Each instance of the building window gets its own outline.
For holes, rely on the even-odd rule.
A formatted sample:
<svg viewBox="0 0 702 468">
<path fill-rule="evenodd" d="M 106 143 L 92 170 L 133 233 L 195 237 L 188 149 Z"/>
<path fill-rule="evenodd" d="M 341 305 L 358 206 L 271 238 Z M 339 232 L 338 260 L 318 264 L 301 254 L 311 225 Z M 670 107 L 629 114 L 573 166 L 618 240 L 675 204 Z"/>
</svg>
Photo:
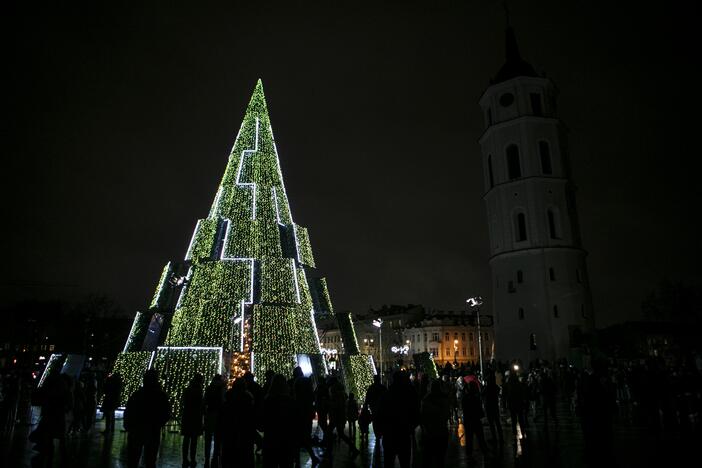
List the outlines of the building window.
<svg viewBox="0 0 702 468">
<path fill-rule="evenodd" d="M 423 336 L 424 342 L 428 341 L 427 340 L 427 333 L 424 333 Z"/>
<path fill-rule="evenodd" d="M 579 269 L 576 269 L 576 280 L 579 284 L 580 283 L 582 282 L 581 278 L 581 274 Z"/>
<path fill-rule="evenodd" d="M 541 163 L 542 173 L 548 175 L 552 174 L 552 168 L 550 152 L 550 147 L 547 141 L 539 141 L 538 145 Z"/>
<path fill-rule="evenodd" d="M 454 340 L 458 340 L 458 333 L 456 333 L 458 332 L 454 333 Z"/>
<path fill-rule="evenodd" d="M 472 343 L 474 339 L 473 333 L 469 333 L 469 341 Z"/>
<path fill-rule="evenodd" d="M 461 341 L 465 341 L 466 338 L 465 333 L 464 331 L 462 334 L 461 332 Z"/>
<path fill-rule="evenodd" d="M 474 347 L 471 347 L 470 350 L 470 355 L 473 356 L 475 355 L 475 351 Z"/>
<path fill-rule="evenodd" d="M 536 116 L 541 116 L 543 115 L 541 94 L 539 93 L 530 93 L 530 97 L 533 114 Z"/>
<path fill-rule="evenodd" d="M 508 283 L 508 291 L 509 293 L 513 293 L 516 292 L 516 287 L 515 289 L 514 283 L 511 279 Z"/>
<path fill-rule="evenodd" d="M 519 308 L 518 311 L 518 316 L 519 320 L 524 320 L 524 310 L 523 308 Z"/>
<path fill-rule="evenodd" d="M 507 147 L 506 154 L 508 170 L 508 179 L 513 180 L 521 177 L 521 171 L 519 153 L 518 147 L 513 144 Z"/>
<path fill-rule="evenodd" d="M 550 281 L 554 281 L 556 280 L 554 268 L 550 267 L 549 270 L 549 275 Z"/>
<path fill-rule="evenodd" d="M 553 308 L 553 314 L 554 318 L 558 318 L 559 316 L 558 306 L 556 305 L 554 305 Z"/>
<path fill-rule="evenodd" d="M 450 348 L 446 347 L 448 348 L 445 348 L 445 356 L 446 358 L 450 357 Z"/>
<path fill-rule="evenodd" d="M 518 270 L 517 273 L 517 283 L 519 283 L 519 284 L 523 283 L 523 274 L 522 270 Z"/>
<path fill-rule="evenodd" d="M 434 332 L 432 335 L 432 341 L 437 342 L 439 341 L 439 334 L 438 332 Z"/>
<path fill-rule="evenodd" d="M 585 319 L 589 318 L 586 312 L 585 308 L 583 304 L 581 304 L 581 317 Z"/>
<path fill-rule="evenodd" d="M 560 225 L 557 211 L 553 209 L 549 208 L 547 211 L 547 217 L 549 230 L 549 234 L 551 239 L 560 239 Z"/>
<path fill-rule="evenodd" d="M 445 333 L 445 340 L 447 343 L 450 339 L 450 337 L 449 333 Z"/>
<path fill-rule="evenodd" d="M 493 171 L 491 155 L 489 155 L 487 160 L 488 170 L 490 188 L 494 187 L 494 175 Z"/>
<path fill-rule="evenodd" d="M 516 216 L 516 241 L 526 241 L 527 239 L 526 217 L 525 214 L 520 212 Z"/>
<path fill-rule="evenodd" d="M 466 349 L 464 346 L 462 349 L 462 356 L 466 356 Z"/>
</svg>

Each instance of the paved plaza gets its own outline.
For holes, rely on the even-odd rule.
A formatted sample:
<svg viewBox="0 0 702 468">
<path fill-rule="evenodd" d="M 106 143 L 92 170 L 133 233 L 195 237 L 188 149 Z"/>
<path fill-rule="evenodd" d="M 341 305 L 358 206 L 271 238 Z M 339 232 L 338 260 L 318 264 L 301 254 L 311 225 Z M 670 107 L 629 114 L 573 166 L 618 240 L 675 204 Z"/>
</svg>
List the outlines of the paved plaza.
<svg viewBox="0 0 702 468">
<path fill-rule="evenodd" d="M 478 449 L 471 458 L 466 455 L 462 424 L 452 426 L 447 456 L 447 467 L 467 466 L 484 467 L 552 467 L 619 466 L 623 467 L 656 466 L 675 466 L 682 463 L 698 465 L 691 457 L 699 458 L 694 440 L 679 433 L 662 431 L 655 435 L 620 419 L 615 426 L 614 447 L 615 454 L 613 459 L 596 458 L 590 466 L 584 462 L 582 433 L 579 424 L 565 404 L 559 407 L 559 424 L 557 428 L 551 423 L 548 430 L 542 422 L 531 422 L 526 431 L 527 437 L 523 439 L 512 437 L 509 420 L 503 418 L 505 443 L 502 448 L 490 443 L 491 451 L 488 455 L 482 455 Z M 121 430 L 121 420 L 118 420 L 115 434 L 107 437 L 101 433 L 105 424 L 99 420 L 90 434 L 71 436 L 68 446 L 69 463 L 62 465 L 57 461 L 53 466 L 122 468 L 126 466 L 126 433 Z M 34 425 L 25 423 L 17 425 L 11 433 L 2 436 L 2 467 L 31 467 L 35 454 L 26 438 Z M 362 454 L 353 459 L 344 443 L 335 445 L 333 460 L 325 459 L 320 466 L 347 467 L 383 467 L 382 452 L 371 430 L 368 442 L 362 444 L 356 440 Z M 181 438 L 175 427 L 164 432 L 158 466 L 166 468 L 181 468 L 180 449 Z M 198 451 L 198 466 L 202 467 L 204 463 L 202 437 Z M 312 466 L 309 457 L 301 451 L 301 466 Z M 412 466 L 422 466 L 420 453 L 413 459 Z M 33 424 L 38 420 L 37 408 L 31 415 Z M 486 438 L 490 444 L 489 430 L 485 427 Z M 315 450 L 321 458 L 323 452 L 315 446 Z M 257 457 L 257 466 L 262 466 L 262 459 Z"/>
</svg>

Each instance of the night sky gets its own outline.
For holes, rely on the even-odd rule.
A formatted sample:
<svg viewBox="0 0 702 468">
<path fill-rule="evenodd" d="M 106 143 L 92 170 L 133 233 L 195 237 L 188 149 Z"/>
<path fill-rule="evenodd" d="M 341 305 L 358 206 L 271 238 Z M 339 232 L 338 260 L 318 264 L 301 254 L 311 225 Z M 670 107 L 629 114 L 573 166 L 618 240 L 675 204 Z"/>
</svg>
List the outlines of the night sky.
<svg viewBox="0 0 702 468">
<path fill-rule="evenodd" d="M 284 2 L 282 6 L 251 5 L 181 9 L 168 2 L 148 6 L 90 5 L 43 8 L 3 4 L 0 16 L 3 54 L 2 205 L 4 261 L 0 281 L 0 306 L 29 298 L 76 298 L 88 293 L 104 293 L 118 301 L 129 314 L 148 305 L 164 263 L 183 258 L 197 218 L 206 218 L 256 79 L 262 77 L 293 215 L 298 223 L 308 227 L 318 267 L 328 279 L 335 307 L 358 312 L 385 304 L 420 303 L 432 308 L 459 309 L 470 294 L 491 295 L 483 179 L 478 139 L 484 127 L 477 101 L 504 60 L 504 13 L 499 1 L 389 2 L 335 6 L 338 2 Z M 637 316 L 642 298 L 664 278 L 701 283 L 700 184 L 700 14 L 692 2 L 637 2 L 633 8 L 614 1 L 511 1 L 511 16 L 523 56 L 560 88 L 559 114 L 570 130 L 571 158 L 598 327 Z"/>
</svg>

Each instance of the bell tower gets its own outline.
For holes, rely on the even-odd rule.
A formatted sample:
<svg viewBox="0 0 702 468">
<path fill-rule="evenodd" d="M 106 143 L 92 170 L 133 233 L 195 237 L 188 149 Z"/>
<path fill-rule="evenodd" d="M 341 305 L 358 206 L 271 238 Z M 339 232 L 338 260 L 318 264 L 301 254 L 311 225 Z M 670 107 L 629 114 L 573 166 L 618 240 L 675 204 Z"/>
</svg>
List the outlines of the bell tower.
<svg viewBox="0 0 702 468">
<path fill-rule="evenodd" d="M 479 140 L 481 148 L 490 246 L 497 357 L 501 360 L 520 359 L 524 365 L 537 358 L 552 361 L 571 356 L 571 350 L 579 346 L 583 331 L 590 329 L 593 323 L 592 304 L 586 265 L 586 251 L 582 248 L 575 199 L 575 188 L 571 178 L 565 127 L 556 114 L 557 89 L 551 81 L 536 73 L 533 67 L 521 57 L 513 28 L 509 25 L 506 30 L 506 60 L 479 101 L 484 116 L 486 129 Z"/>
</svg>

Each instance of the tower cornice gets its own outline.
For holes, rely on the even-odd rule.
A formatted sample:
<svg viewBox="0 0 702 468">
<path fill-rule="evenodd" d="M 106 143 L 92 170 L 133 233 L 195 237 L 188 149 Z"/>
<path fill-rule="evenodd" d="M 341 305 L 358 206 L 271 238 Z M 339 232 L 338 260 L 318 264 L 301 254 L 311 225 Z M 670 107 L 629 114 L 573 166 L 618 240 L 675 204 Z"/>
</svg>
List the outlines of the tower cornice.
<svg viewBox="0 0 702 468">
<path fill-rule="evenodd" d="M 567 126 L 559 119 L 554 117 L 549 117 L 530 115 L 524 115 L 496 123 L 487 128 L 478 139 L 478 143 L 482 144 L 485 139 L 489 137 L 492 132 L 501 129 L 527 122 L 550 122 L 555 123 L 567 132 L 568 130 Z"/>
</svg>

